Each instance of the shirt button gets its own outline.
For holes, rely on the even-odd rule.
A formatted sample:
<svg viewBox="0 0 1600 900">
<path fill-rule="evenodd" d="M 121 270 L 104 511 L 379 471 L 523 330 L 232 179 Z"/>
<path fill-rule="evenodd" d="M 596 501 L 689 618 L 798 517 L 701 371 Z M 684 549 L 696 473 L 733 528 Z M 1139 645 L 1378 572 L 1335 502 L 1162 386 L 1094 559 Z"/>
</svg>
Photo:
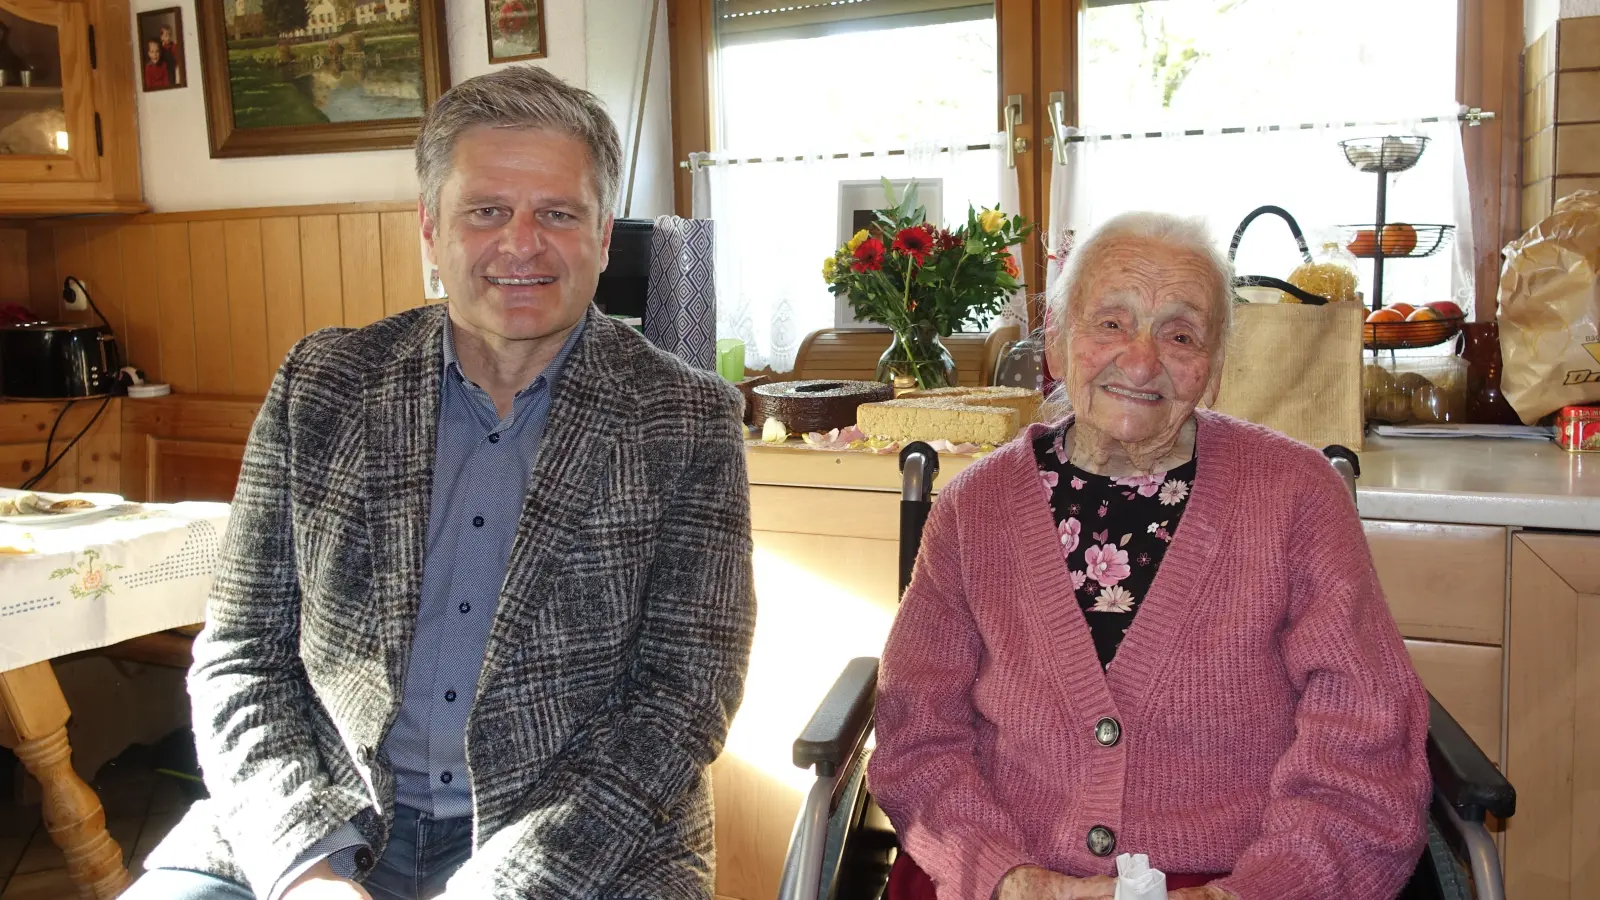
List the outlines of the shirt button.
<svg viewBox="0 0 1600 900">
<path fill-rule="evenodd" d="M 454 702 L 456 699 L 456 692 L 453 690 L 447 690 L 444 697 L 447 702 Z"/>
<path fill-rule="evenodd" d="M 374 858 L 372 852 L 368 847 L 362 846 L 357 849 L 354 857 L 354 861 L 358 870 L 369 870 L 374 864 Z"/>
<path fill-rule="evenodd" d="M 500 435 L 497 433 L 491 433 L 488 437 L 488 441 L 493 444 L 498 443 L 500 439 Z"/>
<path fill-rule="evenodd" d="M 1090 852 L 1097 857 L 1108 857 L 1115 851 L 1116 841 L 1114 833 L 1108 828 L 1102 825 L 1095 825 L 1088 831 L 1086 843 Z"/>
<path fill-rule="evenodd" d="M 1109 717 L 1104 717 L 1097 722 L 1094 729 L 1094 735 L 1097 742 L 1103 747 L 1114 747 L 1120 740 L 1121 734 L 1120 725 L 1116 719 Z"/>
<path fill-rule="evenodd" d="M 453 778 L 452 772 L 447 771 L 441 772 L 440 779 L 441 783 L 449 785 L 452 782 Z"/>
<path fill-rule="evenodd" d="M 458 609 L 460 613 L 465 614 L 469 613 L 471 610 L 471 603 L 463 601 L 459 604 Z"/>
<path fill-rule="evenodd" d="M 472 521 L 473 527 L 482 527 L 485 521 L 482 516 L 475 516 Z"/>
</svg>

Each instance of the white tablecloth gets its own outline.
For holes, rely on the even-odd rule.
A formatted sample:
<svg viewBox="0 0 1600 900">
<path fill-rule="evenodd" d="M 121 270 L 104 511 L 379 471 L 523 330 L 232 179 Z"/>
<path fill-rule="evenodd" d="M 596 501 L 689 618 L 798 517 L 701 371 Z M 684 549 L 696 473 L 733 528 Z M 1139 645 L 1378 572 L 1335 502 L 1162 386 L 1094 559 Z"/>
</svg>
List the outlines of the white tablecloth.
<svg viewBox="0 0 1600 900">
<path fill-rule="evenodd" d="M 190 502 L 174 504 L 134 504 L 82 523 L 30 528 L 0 523 L 0 545 L 31 547 L 35 552 L 22 555 L 0 555 L 0 671 L 201 621 L 229 512 L 228 504 Z"/>
</svg>

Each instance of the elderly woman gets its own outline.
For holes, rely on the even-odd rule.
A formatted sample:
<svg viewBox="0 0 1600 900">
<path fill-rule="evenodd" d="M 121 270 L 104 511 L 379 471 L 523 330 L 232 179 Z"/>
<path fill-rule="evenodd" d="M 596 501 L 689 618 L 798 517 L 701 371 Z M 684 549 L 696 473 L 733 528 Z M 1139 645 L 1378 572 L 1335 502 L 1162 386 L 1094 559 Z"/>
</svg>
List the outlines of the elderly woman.
<svg viewBox="0 0 1600 900">
<path fill-rule="evenodd" d="M 1423 849 L 1429 784 L 1425 752 L 1427 702 L 1381 593 L 1354 506 L 1343 482 L 1317 451 L 1274 432 L 1200 409 L 1217 394 L 1231 306 L 1230 269 L 1197 222 L 1138 212 L 1111 220 L 1074 252 L 1063 290 L 1051 297 L 1051 344 L 1066 361 L 1065 386 L 1074 414 L 1028 431 L 949 483 L 931 513 L 914 576 L 883 654 L 870 784 L 906 849 L 891 879 L 891 896 L 950 900 L 1112 898 L 1117 853 L 1145 853 L 1168 877 L 1172 900 L 1379 900 L 1397 895 Z"/>
</svg>

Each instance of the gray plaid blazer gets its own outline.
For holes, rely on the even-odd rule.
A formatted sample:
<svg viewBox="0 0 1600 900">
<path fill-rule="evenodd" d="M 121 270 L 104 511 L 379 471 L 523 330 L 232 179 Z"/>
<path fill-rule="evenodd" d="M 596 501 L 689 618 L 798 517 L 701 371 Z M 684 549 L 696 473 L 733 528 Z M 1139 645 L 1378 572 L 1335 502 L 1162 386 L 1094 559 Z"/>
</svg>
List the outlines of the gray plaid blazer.
<svg viewBox="0 0 1600 900">
<path fill-rule="evenodd" d="M 451 881 L 451 894 L 477 898 L 710 898 L 713 858 L 708 766 L 718 754 L 741 697 L 754 619 L 748 498 L 737 390 L 665 354 L 591 306 L 584 335 L 567 363 L 533 470 L 468 724 L 467 751 L 475 805 L 474 856 Z M 265 891 L 301 852 L 348 820 L 381 852 L 394 809 L 394 780 L 379 747 L 398 710 L 420 598 L 442 363 L 443 305 L 399 314 L 362 329 L 326 329 L 301 340 L 281 366 L 253 428 L 189 681 L 199 757 L 212 797 L 196 805 L 150 857 L 146 865 L 211 872 Z"/>
</svg>

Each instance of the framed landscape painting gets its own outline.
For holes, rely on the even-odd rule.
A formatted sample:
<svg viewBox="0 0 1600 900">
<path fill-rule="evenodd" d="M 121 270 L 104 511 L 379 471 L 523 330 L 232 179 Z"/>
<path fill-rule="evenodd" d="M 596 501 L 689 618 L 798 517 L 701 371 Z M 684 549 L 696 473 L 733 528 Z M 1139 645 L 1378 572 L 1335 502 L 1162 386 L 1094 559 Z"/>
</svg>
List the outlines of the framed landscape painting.
<svg viewBox="0 0 1600 900">
<path fill-rule="evenodd" d="M 423 113 L 448 85 L 448 59 L 443 22 L 443 0 L 196 0 L 211 157 L 235 157 L 402 148 L 413 145 Z"/>
<path fill-rule="evenodd" d="M 545 35 L 543 0 L 485 0 L 489 54 L 489 62 L 496 63 L 547 57 Z"/>
</svg>

